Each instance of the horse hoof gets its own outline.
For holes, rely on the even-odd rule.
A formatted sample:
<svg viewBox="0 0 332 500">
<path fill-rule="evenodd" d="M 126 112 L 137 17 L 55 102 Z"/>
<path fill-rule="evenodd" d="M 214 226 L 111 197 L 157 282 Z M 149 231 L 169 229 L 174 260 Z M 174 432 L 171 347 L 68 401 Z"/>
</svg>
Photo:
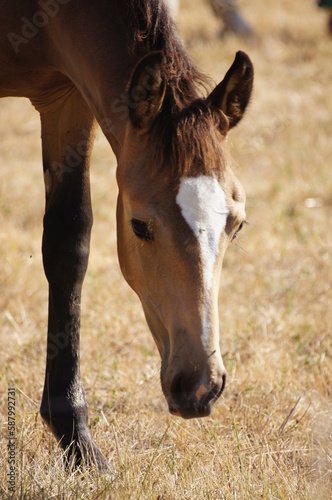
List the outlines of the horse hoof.
<svg viewBox="0 0 332 500">
<path fill-rule="evenodd" d="M 111 469 L 107 461 L 101 452 L 96 444 L 95 444 L 93 440 L 91 444 L 92 446 L 92 453 L 95 465 L 97 466 L 98 472 L 102 474 L 106 474 L 111 472 Z"/>
<path fill-rule="evenodd" d="M 87 444 L 81 441 L 73 442 L 70 446 L 66 448 L 64 457 L 65 461 L 65 466 L 67 470 L 71 468 L 80 468 L 95 469 L 101 474 L 106 474 L 111 472 L 111 469 L 107 461 L 99 449 L 95 442 L 91 440 Z"/>
</svg>

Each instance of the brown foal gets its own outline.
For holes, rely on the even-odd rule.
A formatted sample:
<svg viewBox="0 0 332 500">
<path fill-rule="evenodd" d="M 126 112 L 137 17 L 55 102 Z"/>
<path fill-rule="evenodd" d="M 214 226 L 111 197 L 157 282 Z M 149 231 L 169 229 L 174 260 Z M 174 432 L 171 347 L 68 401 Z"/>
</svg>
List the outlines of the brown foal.
<svg viewBox="0 0 332 500">
<path fill-rule="evenodd" d="M 161 384 L 171 413 L 186 418 L 208 416 L 225 385 L 225 372 L 219 348 L 218 289 L 223 256 L 228 245 L 242 226 L 245 216 L 245 193 L 228 165 L 225 150 L 227 132 L 241 120 L 251 95 L 254 70 L 248 56 L 239 51 L 224 79 L 209 95 L 202 97 L 208 81 L 191 61 L 162 2 L 157 0 L 30 0 L 2 0 L 0 8 L 0 96 L 20 96 L 29 98 L 40 115 L 46 200 L 42 249 L 45 272 L 49 285 L 49 311 L 45 383 L 40 412 L 67 453 L 78 463 L 84 458 L 105 470 L 108 464 L 91 438 L 87 425 L 88 412 L 80 374 L 79 340 L 81 289 L 87 267 L 92 219 L 89 179 L 89 165 L 97 121 L 111 145 L 118 161 L 117 176 L 119 191 L 117 210 L 118 253 L 123 276 L 140 297 L 148 324 L 161 356 Z"/>
</svg>

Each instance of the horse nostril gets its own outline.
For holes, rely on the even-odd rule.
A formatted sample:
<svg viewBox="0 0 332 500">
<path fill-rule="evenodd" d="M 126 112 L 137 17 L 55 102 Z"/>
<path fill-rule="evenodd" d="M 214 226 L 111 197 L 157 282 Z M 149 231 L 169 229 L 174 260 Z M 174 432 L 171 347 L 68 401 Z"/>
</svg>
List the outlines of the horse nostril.
<svg viewBox="0 0 332 500">
<path fill-rule="evenodd" d="M 183 373 L 180 373 L 176 376 L 175 376 L 172 382 L 170 390 L 173 401 L 177 404 L 179 404 L 184 400 L 185 388 L 185 378 Z"/>
<path fill-rule="evenodd" d="M 200 404 L 204 406 L 208 405 L 211 401 L 215 402 L 218 400 L 222 393 L 224 389 L 226 382 L 226 376 L 224 373 L 222 376 L 221 385 L 217 384 L 215 384 L 211 390 L 199 400 Z"/>
<path fill-rule="evenodd" d="M 197 386 L 198 378 L 196 373 L 189 375 L 183 372 L 179 372 L 174 378 L 171 384 L 170 391 L 171 396 L 174 403 L 179 406 L 186 406 L 190 405 L 193 400 L 194 396 L 194 390 Z"/>
<path fill-rule="evenodd" d="M 215 387 L 211 392 L 215 395 L 214 396 L 215 401 L 220 397 L 225 387 L 226 383 L 226 375 L 225 373 L 222 375 L 221 386 L 217 385 Z"/>
<path fill-rule="evenodd" d="M 226 383 L 226 374 L 225 372 L 222 376 L 222 384 L 219 394 L 218 398 L 221 395 L 225 387 Z"/>
</svg>

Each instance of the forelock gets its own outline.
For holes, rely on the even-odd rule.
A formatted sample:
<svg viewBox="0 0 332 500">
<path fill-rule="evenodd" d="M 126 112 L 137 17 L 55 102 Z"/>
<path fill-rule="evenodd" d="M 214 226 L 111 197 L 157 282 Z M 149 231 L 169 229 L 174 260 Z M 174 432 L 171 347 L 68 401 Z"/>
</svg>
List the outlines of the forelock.
<svg viewBox="0 0 332 500">
<path fill-rule="evenodd" d="M 205 100 L 198 100 L 180 111 L 176 117 L 170 117 L 161 127 L 157 133 L 162 144 L 162 148 L 157 148 L 156 155 L 156 159 L 158 163 L 162 162 L 174 177 L 180 178 L 185 175 L 210 175 L 214 170 L 223 168 L 223 152 L 225 133 L 228 124 L 225 115 L 217 110 L 213 110 L 206 104 Z"/>
</svg>

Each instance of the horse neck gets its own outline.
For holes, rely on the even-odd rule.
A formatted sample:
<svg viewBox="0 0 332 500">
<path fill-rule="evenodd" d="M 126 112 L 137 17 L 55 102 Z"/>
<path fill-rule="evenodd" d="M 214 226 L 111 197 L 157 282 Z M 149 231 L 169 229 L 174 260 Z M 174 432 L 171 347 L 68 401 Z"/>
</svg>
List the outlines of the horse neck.
<svg viewBox="0 0 332 500">
<path fill-rule="evenodd" d="M 84 1 L 69 3 L 62 16 L 60 10 L 60 15 L 53 19 L 49 26 L 48 33 L 51 43 L 49 54 L 51 65 L 70 79 L 80 91 L 87 102 L 102 128 L 106 136 L 113 146 L 114 141 L 122 143 L 126 120 L 124 91 L 134 65 L 136 61 L 128 54 L 126 36 L 121 30 L 114 16 L 114 2 L 110 1 L 98 2 L 98 7 L 91 6 L 92 2 Z"/>
</svg>

